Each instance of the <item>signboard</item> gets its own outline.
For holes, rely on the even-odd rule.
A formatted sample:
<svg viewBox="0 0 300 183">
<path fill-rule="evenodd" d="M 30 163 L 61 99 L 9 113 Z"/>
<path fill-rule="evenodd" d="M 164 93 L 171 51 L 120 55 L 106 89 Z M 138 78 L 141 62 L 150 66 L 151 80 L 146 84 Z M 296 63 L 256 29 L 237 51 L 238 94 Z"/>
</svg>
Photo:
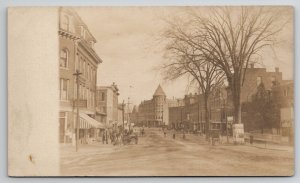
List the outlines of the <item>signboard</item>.
<svg viewBox="0 0 300 183">
<path fill-rule="evenodd" d="M 227 116 L 227 123 L 231 123 L 232 125 L 233 121 L 233 116 Z"/>
<path fill-rule="evenodd" d="M 239 144 L 243 144 L 244 142 L 244 125 L 242 124 L 233 124 L 233 142 Z"/>
<path fill-rule="evenodd" d="M 86 108 L 87 106 L 87 100 L 78 100 L 78 103 L 77 100 L 74 100 L 73 102 L 73 106 L 76 107 L 82 107 Z"/>
<path fill-rule="evenodd" d="M 232 127 L 233 121 L 233 116 L 227 116 L 227 128 L 231 129 L 230 128 Z"/>
</svg>

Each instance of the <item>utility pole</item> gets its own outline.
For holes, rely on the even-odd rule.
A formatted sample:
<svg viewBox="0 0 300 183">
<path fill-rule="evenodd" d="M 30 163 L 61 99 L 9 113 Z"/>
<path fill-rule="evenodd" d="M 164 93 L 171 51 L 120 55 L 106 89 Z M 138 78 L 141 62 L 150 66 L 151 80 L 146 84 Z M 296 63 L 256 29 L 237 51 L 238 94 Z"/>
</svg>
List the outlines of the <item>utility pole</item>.
<svg viewBox="0 0 300 183">
<path fill-rule="evenodd" d="M 126 112 L 128 112 L 127 117 L 127 122 L 129 126 L 129 132 L 130 130 L 130 125 L 131 127 L 130 120 L 130 114 L 129 110 L 130 112 L 130 107 L 128 106 L 132 103 L 129 102 L 130 98 L 131 97 L 128 97 L 127 108 L 128 111 Z"/>
<path fill-rule="evenodd" d="M 122 133 L 124 134 L 125 127 L 124 126 L 124 119 L 125 121 L 124 116 L 125 118 L 124 110 L 125 104 L 123 99 L 122 107 L 122 111 L 123 125 L 123 132 Z"/>
<path fill-rule="evenodd" d="M 77 103 L 76 101 L 77 105 L 76 103 L 77 110 L 77 114 L 76 127 L 76 152 L 78 151 L 78 147 L 79 133 L 79 77 L 82 73 L 79 72 L 79 70 L 76 70 L 76 73 L 72 74 L 76 77 L 77 91 L 77 97 L 76 99 Z"/>
</svg>

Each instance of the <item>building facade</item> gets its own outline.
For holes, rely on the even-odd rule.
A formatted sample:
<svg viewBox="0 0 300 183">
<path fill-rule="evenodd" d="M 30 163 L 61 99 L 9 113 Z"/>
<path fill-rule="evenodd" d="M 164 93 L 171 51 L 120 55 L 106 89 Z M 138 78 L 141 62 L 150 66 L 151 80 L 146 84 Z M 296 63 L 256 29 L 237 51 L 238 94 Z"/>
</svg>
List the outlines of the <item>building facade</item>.
<svg viewBox="0 0 300 183">
<path fill-rule="evenodd" d="M 154 92 L 153 96 L 151 100 L 146 100 L 142 101 L 138 108 L 138 125 L 141 126 L 157 127 L 160 126 L 169 125 L 169 118 L 168 101 L 166 95 L 161 86 L 159 85 L 155 92 Z"/>
<path fill-rule="evenodd" d="M 174 106 L 169 108 L 169 112 L 170 126 L 177 129 L 184 129 L 188 131 L 198 131 L 205 132 L 205 116 L 206 114 L 204 106 L 204 99 L 202 94 L 190 94 L 184 96 L 183 100 L 183 104 L 178 106 Z M 229 88 L 221 87 L 211 92 L 210 96 L 208 100 L 208 118 L 211 125 L 209 128 L 214 128 L 213 125 L 218 126 L 222 132 L 226 132 L 226 123 L 229 122 L 228 127 L 231 132 L 231 121 L 226 120 L 232 118 L 233 114 L 233 105 Z M 271 91 L 273 87 L 277 85 L 282 82 L 282 74 L 277 67 L 274 72 L 269 72 L 264 68 L 255 68 L 252 63 L 251 66 L 246 70 L 245 77 L 241 91 L 241 103 L 250 102 L 253 94 L 257 93 L 257 87 L 262 83 L 264 83 L 266 89 Z M 243 119 L 243 113 L 242 116 Z"/>
<path fill-rule="evenodd" d="M 277 85 L 272 88 L 272 98 L 275 102 L 278 107 L 280 111 L 280 134 L 284 136 L 289 136 L 289 138 L 290 142 L 291 142 L 294 136 L 294 108 L 294 82 L 289 80 L 285 81 L 284 81 Z"/>
<path fill-rule="evenodd" d="M 119 90 L 116 84 L 114 83 L 110 86 L 99 86 L 97 87 L 96 96 L 96 119 L 101 122 L 103 122 L 106 126 L 108 128 L 119 122 L 119 115 L 118 102 Z"/>
<path fill-rule="evenodd" d="M 247 68 L 245 75 L 245 79 L 243 83 L 243 85 L 241 89 L 241 103 L 251 101 L 251 96 L 257 92 L 257 87 L 263 82 L 266 89 L 267 90 L 271 90 L 274 85 L 275 87 L 276 83 L 281 83 L 282 81 L 282 72 L 279 71 L 279 68 L 276 67 L 274 72 L 268 71 L 264 68 L 258 68 L 254 67 L 254 64 L 251 64 L 249 68 Z"/>
<path fill-rule="evenodd" d="M 95 107 L 95 97 L 97 77 L 97 70 L 98 66 L 102 61 L 93 49 L 94 44 L 96 43 L 96 39 L 93 37 L 88 28 L 75 11 L 68 8 L 59 8 L 59 55 L 60 55 L 59 62 L 59 67 L 60 99 L 59 97 L 60 104 L 59 127 L 60 134 L 59 141 L 62 143 L 75 142 L 76 124 L 76 107 L 74 106 L 74 102 L 77 98 L 77 85 L 76 78 L 73 74 L 78 70 L 81 74 L 79 80 L 79 98 L 85 105 L 80 108 L 79 137 L 81 142 L 86 139 L 95 135 L 97 131 L 93 132 L 93 129 L 100 128 L 101 125 L 94 120 L 96 112 Z"/>
</svg>

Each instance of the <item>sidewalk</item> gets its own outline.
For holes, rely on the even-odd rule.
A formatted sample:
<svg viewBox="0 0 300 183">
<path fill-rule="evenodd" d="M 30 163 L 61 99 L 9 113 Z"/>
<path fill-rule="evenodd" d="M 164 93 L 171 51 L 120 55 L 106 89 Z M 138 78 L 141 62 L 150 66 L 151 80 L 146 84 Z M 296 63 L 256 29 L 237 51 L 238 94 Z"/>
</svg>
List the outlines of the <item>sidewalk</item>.
<svg viewBox="0 0 300 183">
<path fill-rule="evenodd" d="M 295 150 L 294 149 L 293 145 L 282 144 L 266 143 L 259 143 L 255 142 L 252 144 L 248 143 L 250 142 L 244 142 L 246 143 L 241 146 L 246 146 L 256 148 L 272 150 L 285 151 L 292 152 Z M 185 139 L 183 139 L 183 134 L 179 132 L 176 132 L 176 136 L 175 140 L 185 141 L 188 142 L 192 142 L 201 145 L 210 145 L 210 142 L 206 141 L 206 139 L 205 135 L 187 134 L 185 134 Z M 238 146 L 234 144 L 233 141 L 232 137 L 229 137 L 227 143 L 227 137 L 225 136 L 221 136 L 221 141 L 219 144 L 217 141 L 216 146 Z M 174 131 L 168 131 L 167 134 L 167 138 L 172 138 L 173 132 Z"/>
<path fill-rule="evenodd" d="M 70 144 L 60 144 L 60 149 L 61 157 L 68 157 L 68 158 L 74 155 L 75 156 L 79 156 L 77 155 L 83 154 L 85 155 L 91 153 L 93 154 L 98 153 L 102 154 L 114 152 L 118 150 L 121 146 L 116 145 L 115 147 L 113 144 L 103 144 L 99 142 L 96 143 L 90 144 L 80 144 L 78 147 L 78 152 L 76 152 L 76 148 L 74 145 Z"/>
</svg>

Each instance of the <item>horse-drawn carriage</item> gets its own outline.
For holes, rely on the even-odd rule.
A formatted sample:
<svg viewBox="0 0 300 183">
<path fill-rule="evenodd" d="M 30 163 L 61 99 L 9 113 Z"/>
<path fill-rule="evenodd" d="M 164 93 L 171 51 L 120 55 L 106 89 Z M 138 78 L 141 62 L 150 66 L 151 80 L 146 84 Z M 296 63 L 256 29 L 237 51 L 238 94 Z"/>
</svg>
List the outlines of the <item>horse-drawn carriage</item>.
<svg viewBox="0 0 300 183">
<path fill-rule="evenodd" d="M 138 137 L 137 133 L 135 133 L 132 131 L 124 133 L 123 138 L 123 144 L 126 145 L 131 143 L 138 144 Z"/>
</svg>

